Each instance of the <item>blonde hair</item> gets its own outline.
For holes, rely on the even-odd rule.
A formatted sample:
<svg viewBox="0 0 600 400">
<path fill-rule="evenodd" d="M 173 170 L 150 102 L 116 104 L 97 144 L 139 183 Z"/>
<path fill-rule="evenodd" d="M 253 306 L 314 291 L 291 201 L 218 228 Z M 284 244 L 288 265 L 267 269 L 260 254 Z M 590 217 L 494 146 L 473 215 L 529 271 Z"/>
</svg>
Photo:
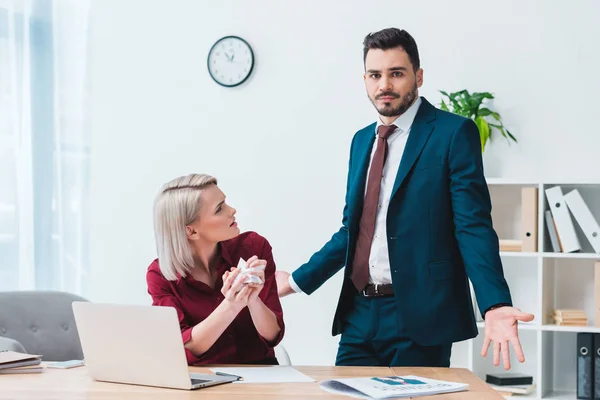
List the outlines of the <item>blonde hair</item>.
<svg viewBox="0 0 600 400">
<path fill-rule="evenodd" d="M 174 179 L 163 186 L 155 199 L 153 208 L 155 237 L 160 269 L 166 280 L 177 280 L 177 274 L 185 277 L 194 266 L 192 251 L 187 238 L 186 227 L 198 217 L 201 206 L 201 196 L 202 190 L 209 185 L 217 185 L 217 178 L 204 174 L 192 174 Z"/>
</svg>

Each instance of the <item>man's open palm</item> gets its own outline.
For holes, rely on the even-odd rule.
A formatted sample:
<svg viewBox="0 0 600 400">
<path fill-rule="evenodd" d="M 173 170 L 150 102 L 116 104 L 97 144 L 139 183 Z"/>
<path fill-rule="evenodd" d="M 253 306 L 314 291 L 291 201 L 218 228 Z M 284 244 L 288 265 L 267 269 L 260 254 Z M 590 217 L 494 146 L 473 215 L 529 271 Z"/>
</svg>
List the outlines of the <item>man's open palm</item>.
<svg viewBox="0 0 600 400">
<path fill-rule="evenodd" d="M 525 358 L 518 336 L 518 321 L 527 322 L 531 321 L 535 318 L 533 314 L 526 313 L 516 308 L 505 306 L 485 312 L 485 335 L 481 355 L 486 357 L 490 344 L 493 343 L 493 362 L 496 367 L 500 362 L 500 353 L 502 353 L 503 363 L 506 370 L 510 369 L 510 356 L 509 343 L 512 345 L 519 362 L 524 362 Z"/>
</svg>

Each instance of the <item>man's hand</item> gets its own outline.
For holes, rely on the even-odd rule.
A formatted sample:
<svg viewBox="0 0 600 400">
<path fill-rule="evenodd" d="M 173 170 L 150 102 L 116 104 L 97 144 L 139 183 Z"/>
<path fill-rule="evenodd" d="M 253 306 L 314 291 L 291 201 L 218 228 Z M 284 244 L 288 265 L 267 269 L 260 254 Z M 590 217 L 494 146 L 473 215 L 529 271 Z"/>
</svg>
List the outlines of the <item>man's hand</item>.
<svg viewBox="0 0 600 400">
<path fill-rule="evenodd" d="M 276 281 L 278 290 L 278 294 L 280 298 L 284 297 L 291 294 L 296 292 L 291 288 L 289 284 L 289 280 L 290 274 L 285 271 L 275 271 L 275 277 Z"/>
<path fill-rule="evenodd" d="M 522 311 L 513 307 L 504 306 L 486 312 L 485 317 L 485 335 L 481 355 L 486 358 L 489 346 L 493 342 L 494 346 L 493 361 L 494 365 L 498 366 L 500 362 L 500 352 L 502 353 L 503 363 L 506 370 L 510 369 L 510 360 L 509 341 L 512 345 L 516 353 L 518 361 L 522 363 L 525 359 L 518 336 L 518 321 L 527 322 L 534 320 L 534 315 Z"/>
</svg>

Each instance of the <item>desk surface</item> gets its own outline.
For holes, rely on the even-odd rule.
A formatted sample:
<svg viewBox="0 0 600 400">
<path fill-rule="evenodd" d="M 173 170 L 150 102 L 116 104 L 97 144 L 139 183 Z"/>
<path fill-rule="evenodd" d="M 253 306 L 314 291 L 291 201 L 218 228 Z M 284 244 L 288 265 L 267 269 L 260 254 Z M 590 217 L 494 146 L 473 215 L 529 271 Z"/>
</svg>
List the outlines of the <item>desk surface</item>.
<svg viewBox="0 0 600 400">
<path fill-rule="evenodd" d="M 415 375 L 437 379 L 468 383 L 470 391 L 434 396 L 435 400 L 477 399 L 481 400 L 502 399 L 502 397 L 467 369 L 427 368 L 348 367 L 328 367 L 293 366 L 293 367 L 318 381 L 310 383 L 270 384 L 227 384 L 191 391 L 109 383 L 95 381 L 88 376 L 86 367 L 82 367 L 65 370 L 47 368 L 42 374 L 0 375 L 0 399 L 7 399 L 141 399 L 189 399 L 193 398 L 204 399 L 242 399 L 246 400 L 271 399 L 295 399 L 320 398 L 351 399 L 351 397 L 333 395 L 321 389 L 317 383 L 322 380 L 335 378 L 398 375 Z M 210 373 L 208 367 L 190 367 L 190 372 Z"/>
</svg>

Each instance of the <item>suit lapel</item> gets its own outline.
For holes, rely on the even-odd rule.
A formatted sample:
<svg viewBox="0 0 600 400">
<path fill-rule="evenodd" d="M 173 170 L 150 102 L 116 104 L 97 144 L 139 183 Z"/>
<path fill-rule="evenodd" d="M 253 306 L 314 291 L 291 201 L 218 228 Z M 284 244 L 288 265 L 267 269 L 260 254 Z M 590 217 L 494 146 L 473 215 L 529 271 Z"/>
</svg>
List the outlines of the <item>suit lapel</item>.
<svg viewBox="0 0 600 400">
<path fill-rule="evenodd" d="M 354 176 L 354 181 L 351 187 L 353 191 L 350 196 L 349 213 L 349 220 L 352 227 L 355 224 L 356 216 L 361 214 L 363 204 L 367 173 L 370 162 L 370 157 L 375 139 L 375 123 L 371 127 L 367 128 L 367 132 L 361 137 L 359 142 L 357 144 L 356 157 L 355 161 L 358 169 L 356 174 Z"/>
<path fill-rule="evenodd" d="M 392 199 L 407 176 L 411 168 L 421 153 L 433 130 L 433 124 L 431 123 L 435 118 L 435 108 L 423 97 L 422 102 L 413 122 L 407 142 L 395 180 L 391 196 Z"/>
</svg>

